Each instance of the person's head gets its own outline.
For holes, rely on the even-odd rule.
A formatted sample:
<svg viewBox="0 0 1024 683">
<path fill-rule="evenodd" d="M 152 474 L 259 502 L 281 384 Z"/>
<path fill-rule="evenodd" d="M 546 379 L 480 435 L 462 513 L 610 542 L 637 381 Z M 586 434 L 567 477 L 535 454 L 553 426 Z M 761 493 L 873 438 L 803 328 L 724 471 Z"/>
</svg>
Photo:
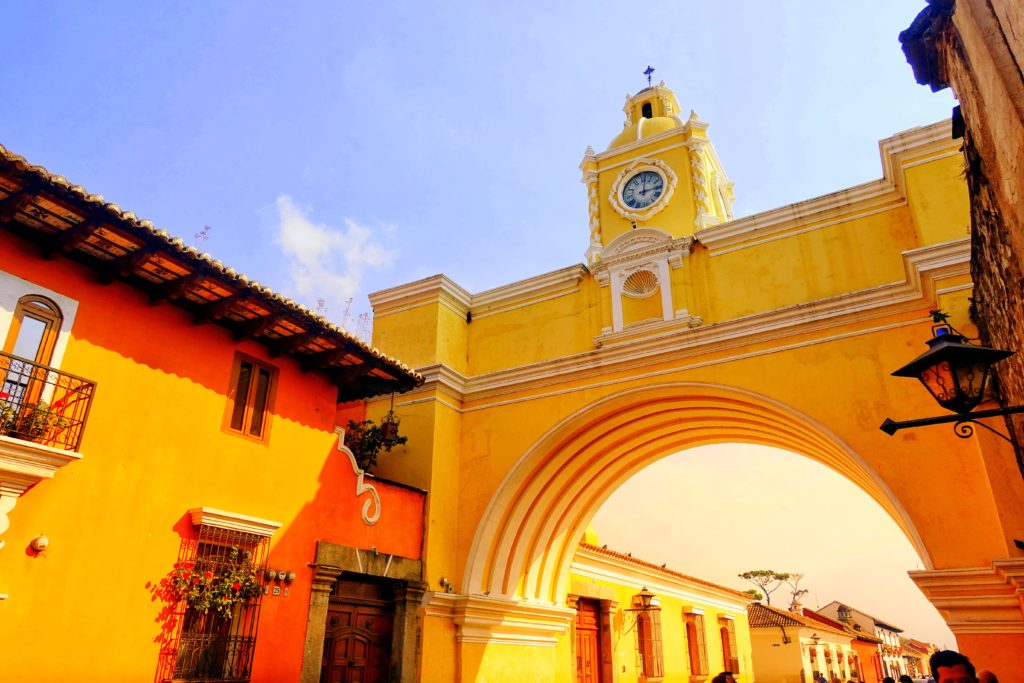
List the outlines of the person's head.
<svg viewBox="0 0 1024 683">
<path fill-rule="evenodd" d="M 736 683 L 733 673 L 730 671 L 723 671 L 712 679 L 712 683 Z"/>
<path fill-rule="evenodd" d="M 892 677 L 888 677 L 888 676 L 883 678 L 883 683 L 896 683 L 896 682 Z"/>
<path fill-rule="evenodd" d="M 899 682 L 902 683 L 913 683 L 913 679 L 908 675 L 904 674 L 899 676 Z"/>
<path fill-rule="evenodd" d="M 977 683 L 975 668 L 967 657 L 957 652 L 949 650 L 943 650 L 932 655 L 930 659 L 930 667 L 932 676 L 936 683 Z"/>
<path fill-rule="evenodd" d="M 993 672 L 986 670 L 982 670 L 977 673 L 977 679 L 978 683 L 998 683 L 998 679 Z"/>
</svg>

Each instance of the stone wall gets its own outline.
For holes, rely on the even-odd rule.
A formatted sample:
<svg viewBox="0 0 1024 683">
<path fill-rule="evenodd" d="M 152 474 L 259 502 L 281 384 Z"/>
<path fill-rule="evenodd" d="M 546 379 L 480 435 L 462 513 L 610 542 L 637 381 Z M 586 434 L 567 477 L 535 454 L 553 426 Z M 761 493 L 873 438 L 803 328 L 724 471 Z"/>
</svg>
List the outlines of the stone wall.
<svg viewBox="0 0 1024 683">
<path fill-rule="evenodd" d="M 1021 264 L 1024 254 L 1024 4 L 1018 0 L 932 0 L 899 39 L 918 82 L 937 90 L 950 86 L 959 101 L 964 125 L 965 172 L 971 199 L 972 227 L 972 275 L 975 286 L 972 314 L 981 332 L 982 344 L 1018 351 L 1018 355 L 997 365 L 1001 398 L 1005 404 L 1024 404 L 1024 274 Z M 1017 415 L 1011 428 L 1024 438 L 1024 416 Z"/>
</svg>

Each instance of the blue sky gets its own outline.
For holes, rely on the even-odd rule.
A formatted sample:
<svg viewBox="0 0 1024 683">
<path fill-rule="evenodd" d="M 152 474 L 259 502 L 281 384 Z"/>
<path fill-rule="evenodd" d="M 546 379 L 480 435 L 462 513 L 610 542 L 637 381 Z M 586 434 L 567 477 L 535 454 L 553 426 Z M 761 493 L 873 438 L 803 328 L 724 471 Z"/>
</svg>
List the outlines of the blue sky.
<svg viewBox="0 0 1024 683">
<path fill-rule="evenodd" d="M 554 3 L 301 2 L 283 6 L 272 2 L 158 3 L 17 3 L 4 11 L 9 47 L 0 79 L 7 97 L 0 101 L 0 143 L 194 243 L 204 225 L 212 226 L 201 248 L 252 277 L 309 305 L 325 299 L 328 317 L 342 323 L 346 298 L 353 297 L 348 324 L 368 308 L 366 293 L 441 272 L 476 292 L 582 261 L 588 235 L 585 192 L 577 166 L 588 144 L 601 151 L 621 128 L 623 96 L 642 88 L 647 64 L 676 91 L 680 104 L 710 122 L 712 139 L 737 190 L 736 215 L 747 215 L 880 177 L 877 139 L 948 116 L 953 99 L 915 84 L 895 38 L 924 4 L 917 2 L 647 2 L 637 6 L 589 1 Z"/>
<path fill-rule="evenodd" d="M 709 134 L 735 187 L 739 217 L 881 177 L 877 141 L 896 132 L 949 117 L 952 97 L 916 85 L 896 38 L 924 5 L 923 0 L 700 2 L 650 0 L 635 4 L 574 0 L 570 2 L 250 2 L 20 2 L 4 7 L 5 59 L 0 74 L 0 144 L 140 215 L 261 282 L 314 308 L 323 298 L 327 317 L 365 334 L 366 294 L 441 272 L 473 292 L 581 262 L 588 238 L 587 198 L 577 167 L 588 144 L 600 152 L 621 129 L 623 97 L 643 87 L 646 66 L 673 88 L 684 111 L 692 108 L 711 125 Z M 897 586 L 863 608 L 900 620 L 923 637 L 953 644 L 948 633 L 903 572 L 916 562 L 908 542 L 892 539 L 892 523 L 881 519 L 861 550 L 823 565 L 813 548 L 785 547 L 786 567 L 758 544 L 736 542 L 726 550 L 688 535 L 688 529 L 650 526 L 647 540 L 688 549 L 669 561 L 678 570 L 701 573 L 706 566 L 687 558 L 734 554 L 706 570 L 717 580 L 762 565 L 805 572 L 824 603 L 850 587 Z M 773 507 L 777 492 L 750 486 L 730 522 L 746 540 L 783 528 L 793 511 Z M 781 477 L 779 486 L 832 492 L 831 484 L 789 457 L 756 460 L 755 474 L 770 470 Z M 695 490 L 718 490 L 721 472 L 680 471 L 669 458 L 642 473 L 655 481 L 686 482 Z M 859 533 L 865 515 L 882 513 L 859 495 L 845 512 L 814 508 L 824 528 Z M 619 510 L 638 507 L 628 486 Z M 887 572 L 866 578 L 864 570 L 885 564 Z"/>
</svg>

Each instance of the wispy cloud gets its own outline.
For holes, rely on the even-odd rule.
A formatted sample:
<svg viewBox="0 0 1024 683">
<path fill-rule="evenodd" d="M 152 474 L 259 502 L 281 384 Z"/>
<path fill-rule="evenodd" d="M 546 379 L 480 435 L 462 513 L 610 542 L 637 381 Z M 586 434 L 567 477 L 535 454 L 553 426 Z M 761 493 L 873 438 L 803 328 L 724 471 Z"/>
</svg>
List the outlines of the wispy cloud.
<svg viewBox="0 0 1024 683">
<path fill-rule="evenodd" d="M 394 226 L 368 226 L 347 218 L 343 219 L 343 226 L 337 227 L 311 220 L 306 209 L 300 206 L 288 195 L 280 195 L 276 201 L 278 217 L 277 243 L 287 258 L 289 274 L 294 292 L 308 303 L 320 299 L 333 304 L 331 311 L 336 319 L 344 303 L 358 294 L 363 276 L 367 269 L 384 267 L 391 264 L 394 254 L 375 241 L 375 232 L 391 234 Z"/>
</svg>

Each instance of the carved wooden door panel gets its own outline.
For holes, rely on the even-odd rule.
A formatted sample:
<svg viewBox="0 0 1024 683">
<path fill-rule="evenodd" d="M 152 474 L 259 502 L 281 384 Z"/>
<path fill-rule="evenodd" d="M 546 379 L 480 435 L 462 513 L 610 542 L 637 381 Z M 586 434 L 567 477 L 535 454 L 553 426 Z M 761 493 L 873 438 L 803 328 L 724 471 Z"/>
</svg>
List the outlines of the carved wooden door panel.
<svg viewBox="0 0 1024 683">
<path fill-rule="evenodd" d="M 332 601 L 328 608 L 327 625 L 325 636 L 322 683 L 387 683 L 389 676 L 389 668 L 393 621 L 393 606 L 366 604 L 356 604 Z"/>
<path fill-rule="evenodd" d="M 580 598 L 576 618 L 576 652 L 577 683 L 601 683 L 601 664 L 599 632 L 599 624 L 600 614 L 597 602 Z"/>
</svg>

